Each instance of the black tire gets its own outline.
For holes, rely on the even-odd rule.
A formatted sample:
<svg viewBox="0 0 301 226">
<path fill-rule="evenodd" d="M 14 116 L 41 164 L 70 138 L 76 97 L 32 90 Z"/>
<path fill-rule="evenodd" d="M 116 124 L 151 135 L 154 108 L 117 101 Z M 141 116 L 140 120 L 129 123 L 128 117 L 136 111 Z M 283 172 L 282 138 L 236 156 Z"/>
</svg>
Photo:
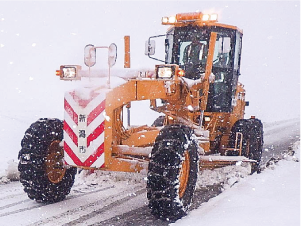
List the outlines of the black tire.
<svg viewBox="0 0 301 226">
<path fill-rule="evenodd" d="M 260 167 L 259 166 L 261 161 L 263 145 L 263 126 L 260 120 L 258 119 L 241 119 L 236 122 L 233 126 L 230 134 L 229 143 L 229 147 L 232 148 L 235 146 L 236 133 L 239 132 L 243 134 L 242 149 L 242 155 L 246 157 L 256 161 L 257 162 L 252 165 L 252 173 L 259 171 Z M 238 148 L 240 148 L 240 146 L 238 143 Z"/>
<path fill-rule="evenodd" d="M 193 139 L 193 135 L 192 131 L 189 127 L 181 125 L 171 125 L 163 127 L 156 139 L 152 152 L 148 170 L 147 181 L 147 196 L 152 214 L 158 218 L 166 220 L 174 221 L 185 215 L 191 203 L 197 179 L 198 167 L 198 147 L 197 142 Z"/>
<path fill-rule="evenodd" d="M 63 153 L 61 153 L 62 149 L 59 147 L 59 143 L 63 138 L 63 122 L 57 119 L 40 119 L 29 127 L 25 133 L 25 135 L 21 143 L 22 148 L 19 153 L 19 162 L 18 169 L 20 173 L 20 181 L 24 187 L 24 190 L 27 194 L 29 198 L 43 203 L 54 203 L 62 200 L 69 194 L 74 182 L 76 172 L 76 168 L 65 168 L 62 163 Z M 49 156 L 58 158 L 51 161 L 56 163 L 53 171 L 49 171 Z M 61 173 L 55 175 L 57 169 Z M 52 151 L 54 146 L 56 151 Z M 53 181 L 55 177 L 58 181 Z M 49 177 L 51 173 L 52 177 Z M 60 177 L 56 178 L 57 175 Z"/>
<path fill-rule="evenodd" d="M 263 146 L 263 126 L 262 122 L 258 119 L 249 119 L 249 126 L 250 132 L 249 130 L 250 149 L 249 158 L 257 161 L 257 163 L 252 165 L 254 166 L 252 168 L 252 173 L 258 171 L 256 172 L 260 172 L 260 164 L 262 156 Z"/>
</svg>

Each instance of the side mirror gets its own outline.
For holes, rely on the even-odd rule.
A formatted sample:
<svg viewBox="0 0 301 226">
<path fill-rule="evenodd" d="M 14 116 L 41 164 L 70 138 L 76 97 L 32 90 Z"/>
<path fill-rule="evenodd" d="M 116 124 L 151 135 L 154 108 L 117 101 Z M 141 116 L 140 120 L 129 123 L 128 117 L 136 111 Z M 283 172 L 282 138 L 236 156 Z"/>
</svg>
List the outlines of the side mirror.
<svg viewBox="0 0 301 226">
<path fill-rule="evenodd" d="M 154 55 L 155 53 L 155 41 L 153 40 L 148 40 L 147 42 L 146 40 L 145 47 L 145 55 Z"/>
<path fill-rule="evenodd" d="M 168 53 L 170 44 L 169 43 L 169 39 L 165 39 L 165 53 Z"/>
<path fill-rule="evenodd" d="M 89 44 L 85 46 L 84 51 L 84 62 L 86 66 L 91 67 L 95 65 L 96 63 L 96 49 L 93 44 Z"/>
<path fill-rule="evenodd" d="M 113 43 L 109 46 L 108 51 L 108 63 L 109 67 L 113 67 L 115 65 L 117 58 L 117 47 L 115 43 Z"/>
</svg>

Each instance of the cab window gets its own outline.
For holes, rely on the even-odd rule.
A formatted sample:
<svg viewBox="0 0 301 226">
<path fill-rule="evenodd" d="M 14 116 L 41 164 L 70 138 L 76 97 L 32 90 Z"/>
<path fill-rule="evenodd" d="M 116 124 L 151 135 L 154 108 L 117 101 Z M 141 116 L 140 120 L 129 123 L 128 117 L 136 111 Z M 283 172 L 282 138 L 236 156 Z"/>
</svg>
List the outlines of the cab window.
<svg viewBox="0 0 301 226">
<path fill-rule="evenodd" d="M 217 40 L 215 46 L 215 48 L 213 60 L 213 66 L 216 67 L 223 68 L 227 68 L 231 67 L 231 57 L 230 59 L 231 53 L 231 38 L 223 35 L 218 35 Z"/>
</svg>

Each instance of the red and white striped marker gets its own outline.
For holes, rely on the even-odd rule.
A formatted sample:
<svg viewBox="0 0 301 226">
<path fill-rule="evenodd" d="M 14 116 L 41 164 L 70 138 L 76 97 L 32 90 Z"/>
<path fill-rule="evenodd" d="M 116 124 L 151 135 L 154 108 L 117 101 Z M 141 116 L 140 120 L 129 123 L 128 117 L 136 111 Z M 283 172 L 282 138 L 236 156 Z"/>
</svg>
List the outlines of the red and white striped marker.
<svg viewBox="0 0 301 226">
<path fill-rule="evenodd" d="M 74 91 L 65 93 L 64 107 L 65 111 L 64 128 L 64 157 L 67 164 L 74 166 L 90 167 L 97 168 L 104 167 L 104 133 L 105 119 L 104 115 L 105 105 L 105 93 L 100 93 L 87 89 L 85 92 L 84 98 L 81 98 L 83 90 L 74 90 Z"/>
</svg>

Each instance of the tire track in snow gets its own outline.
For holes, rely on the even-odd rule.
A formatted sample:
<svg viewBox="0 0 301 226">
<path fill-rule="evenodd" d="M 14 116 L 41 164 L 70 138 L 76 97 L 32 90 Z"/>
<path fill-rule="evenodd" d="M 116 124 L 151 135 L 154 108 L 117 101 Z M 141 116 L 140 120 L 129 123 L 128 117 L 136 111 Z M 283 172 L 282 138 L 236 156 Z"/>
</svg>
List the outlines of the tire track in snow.
<svg viewBox="0 0 301 226">
<path fill-rule="evenodd" d="M 168 226 L 171 222 L 158 219 L 151 214 L 149 207 L 145 205 L 141 207 L 134 210 L 129 211 L 120 215 L 117 215 L 109 219 L 92 224 L 93 226 L 112 225 L 116 226 L 135 225 L 159 226 Z M 196 209 L 203 203 L 208 202 L 212 198 L 218 195 L 222 192 L 223 188 L 222 184 L 217 184 L 215 185 L 209 185 L 198 189 L 197 188 L 195 192 L 190 210 Z"/>
<path fill-rule="evenodd" d="M 126 202 L 133 198 L 146 192 L 146 187 L 135 192 L 136 196 L 127 196 L 114 202 L 112 202 L 104 207 L 98 210 L 95 210 L 89 214 L 83 215 L 77 219 L 63 225 L 64 226 L 72 226 L 78 224 L 84 223 L 85 221 L 94 217 L 102 213 L 112 209 L 117 206 Z"/>
<path fill-rule="evenodd" d="M 18 202 L 13 203 L 5 205 L 5 206 L 0 207 L 0 211 L 1 210 L 15 206 L 20 204 L 24 204 L 24 203 L 32 201 L 33 200 L 27 199 L 23 199 L 25 200 L 22 200 Z M 1 214 L 0 216 L 1 218 Z"/>
<path fill-rule="evenodd" d="M 21 193 L 13 194 L 1 197 L 0 200 L 0 201 L 3 200 L 10 199 L 11 198 L 15 198 L 17 196 L 21 196 L 27 194 L 24 192 Z"/>
<path fill-rule="evenodd" d="M 70 223 L 63 224 L 63 226 L 72 226 L 77 224 L 81 224 L 90 219 L 94 217 L 112 209 L 115 207 L 120 205 L 146 192 L 146 187 L 135 192 L 136 196 L 127 196 L 118 200 L 114 201 L 100 209 L 96 210 L 93 211 L 87 214 L 81 216 L 77 219 L 69 222 Z M 100 201 L 96 202 L 99 203 L 99 202 Z"/>
<path fill-rule="evenodd" d="M 28 198 L 24 199 L 24 201 L 26 200 L 30 201 L 27 196 L 22 187 L 22 191 L 16 191 L 19 193 L 11 194 L 6 196 L 0 197 L 0 201 L 5 200 L 12 198 L 16 198 L 18 196 L 24 196 L 24 195 Z M 80 185 L 76 185 L 72 188 L 73 192 L 83 193 L 81 194 L 85 193 L 87 192 L 81 192 L 80 190 L 76 190 L 79 186 Z M 7 190 L 6 191 L 10 189 L 8 188 L 4 188 L 3 190 Z M 68 197 L 71 197 L 75 195 L 73 195 L 68 195 Z M 1 188 L 0 193 L 2 193 L 2 190 Z M 0 207 L 0 210 L 4 208 Z M 13 184 L 12 182 L 11 184 Z"/>
<path fill-rule="evenodd" d="M 23 187 L 22 187 L 20 182 L 18 181 L 14 181 L 6 184 L 0 184 L 0 200 L 2 200 L 13 197 L 14 196 L 19 196 L 23 194 L 24 194 Z"/>
<path fill-rule="evenodd" d="M 4 217 L 9 215 L 18 213 L 22 212 L 36 208 L 38 208 L 42 206 L 42 204 L 38 205 L 37 205 L 30 207 L 24 208 L 9 212 L 1 214 L 0 213 L 0 217 Z"/>
<path fill-rule="evenodd" d="M 34 226 L 45 225 L 49 223 L 53 224 L 54 223 L 61 225 L 68 225 L 72 226 L 75 224 L 83 223 L 84 221 L 97 215 L 102 212 L 104 212 L 112 208 L 133 198 L 137 196 L 129 196 L 123 197 L 129 192 L 133 192 L 133 187 L 130 188 L 119 193 L 117 189 L 117 194 L 114 194 L 97 200 L 97 201 L 93 202 L 77 207 L 73 209 L 70 209 L 62 213 L 31 224 L 30 225 L 30 226 Z M 56 222 L 57 219 L 63 221 L 70 215 L 75 217 L 77 212 L 82 212 L 90 208 L 103 204 L 109 200 L 109 204 L 105 205 L 104 207 L 97 210 L 93 209 L 90 213 L 83 215 L 76 219 L 72 221 L 68 220 L 68 223 L 64 224 L 61 222 Z M 134 192 L 138 195 L 143 193 L 147 190 L 144 188 Z M 117 201 L 111 202 L 111 200 L 119 197 L 122 196 L 122 198 L 115 200 Z M 139 186 L 135 188 L 135 189 L 139 188 Z"/>
<path fill-rule="evenodd" d="M 10 215 L 19 213 L 30 210 L 44 206 L 46 204 L 42 204 L 38 203 L 38 204 L 33 206 L 20 209 L 15 210 L 8 212 L 0 214 L 0 217 L 4 217 Z M 77 195 L 71 195 L 67 197 L 66 201 L 69 200 L 84 196 L 95 193 L 107 190 L 116 187 L 113 185 L 108 187 L 107 187 L 96 190 L 89 192 L 82 193 Z M 7 208 L 21 204 L 25 203 L 24 202 L 24 201 L 18 201 L 20 202 L 11 203 L 13 204 L 9 204 L 5 207 Z M 28 200 L 24 200 L 27 202 L 33 201 L 29 199 Z M 0 210 L 3 209 L 5 208 L 1 208 Z"/>
</svg>

